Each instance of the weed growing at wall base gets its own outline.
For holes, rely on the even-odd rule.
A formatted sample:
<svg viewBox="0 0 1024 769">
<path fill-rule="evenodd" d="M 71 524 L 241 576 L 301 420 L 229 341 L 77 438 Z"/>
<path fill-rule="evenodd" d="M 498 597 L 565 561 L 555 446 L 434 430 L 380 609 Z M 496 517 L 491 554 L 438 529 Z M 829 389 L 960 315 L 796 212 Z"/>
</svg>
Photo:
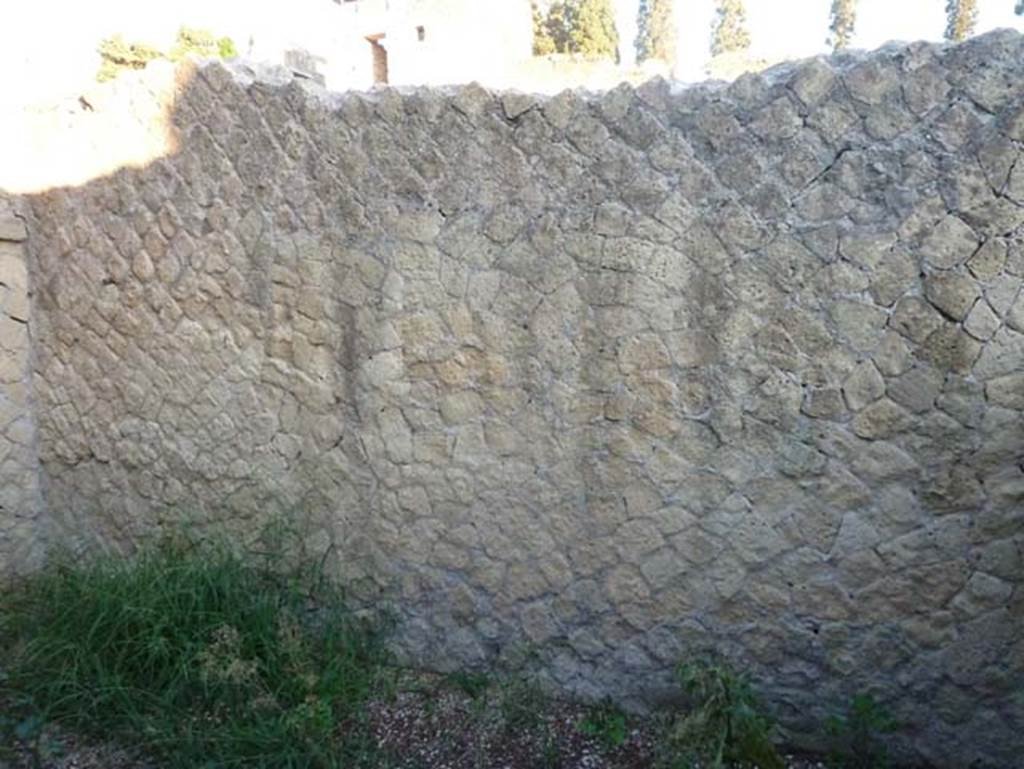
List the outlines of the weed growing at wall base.
<svg viewBox="0 0 1024 769">
<path fill-rule="evenodd" d="M 341 591 L 314 566 L 290 561 L 279 554 L 242 555 L 223 545 L 167 539 L 130 560 L 100 559 L 84 564 L 61 560 L 2 596 L 0 640 L 10 653 L 0 698 L 26 704 L 26 717 L 57 723 L 74 730 L 135 745 L 173 767 L 358 767 L 373 758 L 361 722 L 363 705 L 378 688 L 385 659 L 381 626 L 351 614 Z"/>
<path fill-rule="evenodd" d="M 747 678 L 724 663 L 703 661 L 679 665 L 677 672 L 678 681 L 691 700 L 691 709 L 674 723 L 669 732 L 666 746 L 668 750 L 662 764 L 667 769 L 687 769 L 697 766 L 719 769 L 726 766 L 765 769 L 783 769 L 784 763 L 772 741 L 774 725 L 762 708 Z"/>
<path fill-rule="evenodd" d="M 579 728 L 582 733 L 597 738 L 604 748 L 610 750 L 618 747 L 625 742 L 627 734 L 627 726 L 625 714 L 608 699 L 591 707 L 585 719 L 580 722 Z"/>
<path fill-rule="evenodd" d="M 845 714 L 832 716 L 825 722 L 826 731 L 832 741 L 831 760 L 835 765 L 844 769 L 885 769 L 889 766 L 888 749 L 883 735 L 895 732 L 898 726 L 897 722 L 886 708 L 880 704 L 869 694 L 861 694 L 854 697 Z"/>
</svg>

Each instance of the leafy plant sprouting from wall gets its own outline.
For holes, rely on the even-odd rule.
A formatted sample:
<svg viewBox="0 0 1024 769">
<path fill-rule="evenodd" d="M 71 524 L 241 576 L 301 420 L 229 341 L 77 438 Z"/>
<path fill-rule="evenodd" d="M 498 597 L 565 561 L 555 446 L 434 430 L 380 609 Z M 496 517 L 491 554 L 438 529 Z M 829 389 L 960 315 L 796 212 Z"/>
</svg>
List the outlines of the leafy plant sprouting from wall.
<svg viewBox="0 0 1024 769">
<path fill-rule="evenodd" d="M 669 754 L 663 763 L 667 769 L 682 769 L 696 764 L 711 769 L 721 769 L 726 766 L 755 767 L 762 769 L 783 769 L 784 763 L 773 743 L 774 723 L 763 709 L 746 676 L 735 671 L 723 661 L 701 661 L 681 664 L 677 669 L 677 679 L 690 699 L 691 709 L 672 723 L 667 738 Z"/>
<path fill-rule="evenodd" d="M 209 31 L 190 27 L 180 27 L 174 44 L 167 53 L 141 42 L 125 42 L 121 35 L 114 35 L 103 40 L 97 49 L 101 59 L 101 65 L 96 78 L 101 82 L 112 80 L 123 71 L 143 69 L 149 62 L 158 59 L 166 59 L 175 62 L 180 61 L 191 55 L 203 58 L 215 58 L 228 59 L 238 56 L 237 49 L 232 39 L 226 36 L 217 38 Z"/>
</svg>

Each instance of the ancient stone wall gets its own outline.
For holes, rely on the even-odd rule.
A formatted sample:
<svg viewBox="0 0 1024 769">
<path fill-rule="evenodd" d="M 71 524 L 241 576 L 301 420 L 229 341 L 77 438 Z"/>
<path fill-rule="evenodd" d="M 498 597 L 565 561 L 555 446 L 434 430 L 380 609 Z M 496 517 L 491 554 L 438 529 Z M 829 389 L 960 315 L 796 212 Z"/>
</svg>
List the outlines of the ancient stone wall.
<svg viewBox="0 0 1024 769">
<path fill-rule="evenodd" d="M 872 690 L 904 722 L 905 748 L 941 766 L 1008 766 L 1018 759 L 1024 676 L 1024 37 L 1001 31 L 956 47 L 919 45 L 799 63 L 733 82 L 676 89 L 661 81 L 590 95 L 568 92 L 549 99 L 470 88 L 325 95 L 298 81 L 253 79 L 244 67 L 205 66 L 181 91 L 174 108 L 180 149 L 146 167 L 28 198 L 39 450 L 46 507 L 59 535 L 125 543 L 185 516 L 252 533 L 259 520 L 284 512 L 336 549 L 343 572 L 397 603 L 402 647 L 414 660 L 438 666 L 483 664 L 524 643 L 536 645 L 550 681 L 568 691 L 647 704 L 665 695 L 674 662 L 713 648 L 752 674 L 790 728 L 807 731 L 856 692 Z"/>
<path fill-rule="evenodd" d="M 45 538 L 41 529 L 41 503 L 34 413 L 32 403 L 29 328 L 29 292 L 26 259 L 23 246 L 27 233 L 23 219 L 16 213 L 16 201 L 0 194 L 0 577 L 29 570 L 39 563 Z"/>
</svg>

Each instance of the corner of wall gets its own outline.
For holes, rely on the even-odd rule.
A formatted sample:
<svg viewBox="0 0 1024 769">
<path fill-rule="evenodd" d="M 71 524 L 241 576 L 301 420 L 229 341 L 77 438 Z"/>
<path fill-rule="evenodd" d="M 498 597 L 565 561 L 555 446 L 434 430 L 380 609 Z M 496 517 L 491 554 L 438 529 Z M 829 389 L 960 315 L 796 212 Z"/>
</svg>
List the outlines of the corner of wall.
<svg viewBox="0 0 1024 769">
<path fill-rule="evenodd" d="M 23 573 L 40 563 L 43 552 L 43 508 L 39 482 L 39 468 L 36 423 L 31 378 L 30 294 L 25 245 L 28 235 L 24 219 L 18 214 L 16 201 L 0 193 L 0 575 Z"/>
</svg>

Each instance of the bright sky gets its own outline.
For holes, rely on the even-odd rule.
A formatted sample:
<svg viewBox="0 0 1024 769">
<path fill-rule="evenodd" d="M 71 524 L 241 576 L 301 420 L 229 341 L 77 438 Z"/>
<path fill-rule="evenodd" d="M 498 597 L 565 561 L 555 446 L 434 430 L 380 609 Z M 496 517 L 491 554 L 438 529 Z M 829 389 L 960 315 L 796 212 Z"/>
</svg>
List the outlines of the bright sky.
<svg viewBox="0 0 1024 769">
<path fill-rule="evenodd" d="M 9 0 L 0 29 L 0 69 L 8 74 L 0 93 L 0 102 L 65 90 L 69 77 L 78 76 L 84 83 L 94 80 L 96 42 L 115 31 L 122 31 L 127 39 L 170 37 L 180 24 L 187 23 L 234 37 L 241 52 L 259 58 L 271 49 L 300 42 L 311 50 L 331 50 L 336 7 L 331 0 L 177 0 L 170 2 L 141 2 L 137 0 L 35 0 L 15 3 Z M 826 51 L 830 0 L 746 0 L 753 55 L 773 60 L 804 57 Z M 855 47 L 873 48 L 889 40 L 941 39 L 945 21 L 945 0 L 859 0 Z M 680 32 L 678 77 L 690 81 L 704 79 L 715 0 L 675 0 Z M 979 0 L 979 33 L 998 27 L 1013 27 L 1024 31 L 1024 18 L 1013 13 L 1014 0 Z M 614 0 L 622 39 L 631 41 L 635 35 L 637 0 Z M 522 2 L 526 0 L 479 0 L 493 3 Z M 255 49 L 249 51 L 249 39 L 256 39 Z M 632 55 L 632 45 L 625 53 Z"/>
<path fill-rule="evenodd" d="M 751 55 L 770 59 L 799 58 L 829 51 L 825 41 L 828 35 L 830 0 L 745 0 L 752 41 Z M 945 27 L 945 0 L 859 0 L 853 47 L 869 49 L 875 48 L 890 40 L 941 40 Z M 679 18 L 680 36 L 678 76 L 685 80 L 698 80 L 704 78 L 704 66 L 708 58 L 709 32 L 714 14 L 715 0 L 676 0 L 676 12 Z M 1001 27 L 1009 27 L 1024 31 L 1024 17 L 1014 15 L 1014 0 L 978 0 L 979 16 L 977 31 L 982 32 Z M 624 15 L 632 8 L 635 15 L 636 0 L 616 0 L 618 14 Z"/>
</svg>

